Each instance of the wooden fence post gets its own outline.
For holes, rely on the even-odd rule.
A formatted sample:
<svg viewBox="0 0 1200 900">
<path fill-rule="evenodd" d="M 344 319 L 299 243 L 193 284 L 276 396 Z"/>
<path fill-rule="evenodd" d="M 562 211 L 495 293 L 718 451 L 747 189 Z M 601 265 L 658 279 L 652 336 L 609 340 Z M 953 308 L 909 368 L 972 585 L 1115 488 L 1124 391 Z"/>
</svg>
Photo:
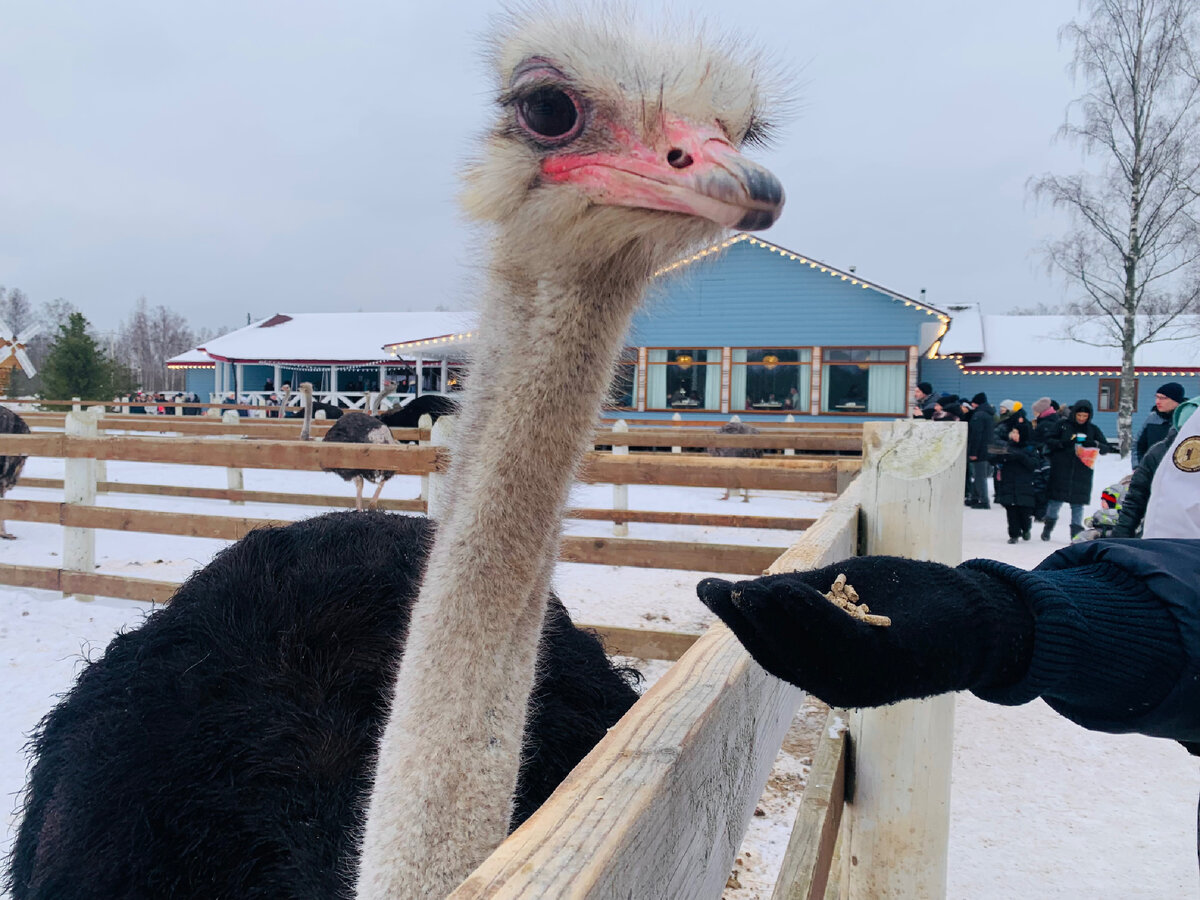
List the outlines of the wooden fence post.
<svg viewBox="0 0 1200 900">
<path fill-rule="evenodd" d="M 72 410 L 77 412 L 82 411 L 81 397 L 72 397 Z"/>
<path fill-rule="evenodd" d="M 628 484 L 613 484 L 612 506 L 614 510 L 628 511 Z M 629 533 L 628 521 L 614 519 L 613 532 L 614 537 L 627 537 Z M 627 434 L 629 430 L 628 424 L 622 419 L 618 419 L 612 427 L 612 432 L 619 434 Z M 614 445 L 611 452 L 615 455 L 628 455 L 630 451 L 629 445 L 621 446 Z"/>
<path fill-rule="evenodd" d="M 95 460 L 69 457 L 64 460 L 64 503 L 94 506 L 96 498 Z M 94 572 L 95 560 L 95 531 L 89 528 L 63 527 L 63 570 L 90 574 Z M 95 437 L 98 431 L 96 417 L 88 413 L 71 411 L 65 418 L 64 427 L 66 436 Z M 90 595 L 74 594 L 78 601 L 90 601 L 95 598 Z M 64 597 L 71 594 L 64 592 Z"/>
<path fill-rule="evenodd" d="M 427 499 L 426 515 L 435 521 L 440 518 L 445 509 L 446 499 L 445 495 L 447 484 L 445 474 L 433 472 L 428 476 Z M 430 446 L 437 446 L 446 447 L 452 445 L 455 423 L 455 416 L 442 416 L 432 425 Z"/>
<path fill-rule="evenodd" d="M 420 475 L 420 498 L 426 505 L 427 516 L 429 513 L 429 475 Z M 434 422 L 431 415 L 427 413 L 421 415 L 418 420 L 418 429 L 422 431 L 427 429 L 432 431 Z M 430 446 L 433 441 L 422 441 L 418 440 L 418 446 Z"/>
<path fill-rule="evenodd" d="M 877 900 L 881 898 L 944 898 L 946 893 L 949 808 L 955 696 L 943 696 L 852 713 L 851 734 L 855 760 L 853 797 L 849 798 L 847 873 L 850 900 Z M 862 492 L 864 554 L 888 554 L 955 565 L 961 562 L 966 430 L 963 425 L 903 420 L 864 424 Z"/>
<path fill-rule="evenodd" d="M 227 485 L 230 491 L 244 491 L 244 470 L 240 468 L 227 468 Z M 225 410 L 221 416 L 224 425 L 239 425 L 239 415 L 237 410 Z M 244 505 L 244 500 L 237 499 L 230 502 L 236 505 Z"/>
<path fill-rule="evenodd" d="M 795 420 L 793 414 L 790 413 L 785 416 L 784 422 L 787 424 L 794 424 Z M 795 448 L 784 448 L 783 454 L 787 456 L 795 456 Z M 839 485 L 839 495 L 842 491 L 842 489 Z"/>
<path fill-rule="evenodd" d="M 677 412 L 672 415 L 673 424 L 682 424 L 682 416 Z M 671 446 L 671 453 L 682 453 L 682 446 Z"/>
</svg>

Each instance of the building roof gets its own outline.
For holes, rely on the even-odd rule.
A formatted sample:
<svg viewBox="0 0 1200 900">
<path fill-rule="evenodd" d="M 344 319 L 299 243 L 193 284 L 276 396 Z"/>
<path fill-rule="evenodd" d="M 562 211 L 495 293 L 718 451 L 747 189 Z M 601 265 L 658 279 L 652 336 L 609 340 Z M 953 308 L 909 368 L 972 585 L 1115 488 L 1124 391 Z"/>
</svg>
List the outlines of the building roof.
<svg viewBox="0 0 1200 900">
<path fill-rule="evenodd" d="M 474 328 L 476 313 L 458 312 L 309 313 L 277 314 L 206 342 L 199 347 L 167 362 L 170 367 L 195 365 L 196 353 L 207 359 L 238 363 L 327 364 L 363 365 L 388 363 L 395 357 L 383 348 L 386 342 L 412 343 L 469 331 Z"/>
<path fill-rule="evenodd" d="M 956 357 L 965 372 L 1034 372 L 1045 373 L 1090 371 L 1100 374 L 1120 371 L 1121 353 L 1116 346 L 1096 346 L 1113 340 L 1105 330 L 1106 318 L 1100 317 L 1082 322 L 1070 316 L 983 315 L 975 308 L 954 311 L 950 329 L 934 352 L 940 357 Z M 1136 353 L 1137 370 L 1148 374 L 1200 370 L 1200 316 L 1185 316 L 1163 332 L 1166 339 L 1145 344 Z"/>
<path fill-rule="evenodd" d="M 216 362 L 206 353 L 199 349 L 192 349 L 169 359 L 166 363 L 166 367 L 170 369 L 201 368 L 212 368 Z"/>
</svg>

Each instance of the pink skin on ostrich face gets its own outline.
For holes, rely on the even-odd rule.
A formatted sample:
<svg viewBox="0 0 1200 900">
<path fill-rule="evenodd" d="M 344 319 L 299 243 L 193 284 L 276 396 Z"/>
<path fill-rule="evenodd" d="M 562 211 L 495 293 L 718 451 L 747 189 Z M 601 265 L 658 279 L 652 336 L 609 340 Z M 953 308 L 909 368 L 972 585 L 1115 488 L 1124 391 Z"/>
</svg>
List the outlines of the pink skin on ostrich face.
<svg viewBox="0 0 1200 900">
<path fill-rule="evenodd" d="M 575 185 L 595 203 L 676 212 L 705 218 L 727 227 L 751 230 L 767 228 L 778 218 L 784 203 L 784 192 L 778 180 L 764 168 L 748 160 L 732 145 L 720 127 L 667 119 L 662 124 L 658 146 L 648 145 L 627 130 L 611 128 L 614 141 L 626 151 L 619 153 L 554 154 L 542 162 L 542 172 L 548 181 Z"/>
</svg>

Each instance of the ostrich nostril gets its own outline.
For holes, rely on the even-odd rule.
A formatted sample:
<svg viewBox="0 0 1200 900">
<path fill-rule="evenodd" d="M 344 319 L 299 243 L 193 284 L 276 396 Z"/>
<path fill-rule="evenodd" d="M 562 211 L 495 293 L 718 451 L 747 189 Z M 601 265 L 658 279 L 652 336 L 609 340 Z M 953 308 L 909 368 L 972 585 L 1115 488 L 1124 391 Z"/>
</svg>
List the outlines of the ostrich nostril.
<svg viewBox="0 0 1200 900">
<path fill-rule="evenodd" d="M 677 169 L 683 169 L 693 165 L 693 158 L 686 152 L 678 148 L 674 148 L 667 154 L 667 160 L 670 165 Z"/>
</svg>

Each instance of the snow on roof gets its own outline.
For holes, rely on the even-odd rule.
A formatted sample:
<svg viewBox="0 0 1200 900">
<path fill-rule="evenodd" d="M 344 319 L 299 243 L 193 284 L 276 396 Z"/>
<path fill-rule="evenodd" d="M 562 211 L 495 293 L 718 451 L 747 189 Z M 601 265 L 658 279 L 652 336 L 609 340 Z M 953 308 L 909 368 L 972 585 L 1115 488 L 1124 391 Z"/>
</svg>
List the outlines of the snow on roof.
<svg viewBox="0 0 1200 900">
<path fill-rule="evenodd" d="M 199 349 L 193 349 L 166 360 L 166 368 L 187 368 L 210 367 L 215 365 L 214 360 L 206 353 Z"/>
<path fill-rule="evenodd" d="M 1047 371 L 1066 369 L 1118 370 L 1122 356 L 1118 347 L 1094 345 L 1113 341 L 1104 327 L 1106 320 L 1099 317 L 1082 323 L 1070 316 L 978 315 L 982 340 L 976 340 L 972 319 L 969 314 L 956 340 L 960 312 L 956 314 L 939 351 L 940 356 L 983 353 L 979 361 L 964 364 L 968 371 L 992 369 L 1033 369 Z M 1187 316 L 1179 319 L 1163 332 L 1165 339 L 1146 344 L 1137 351 L 1136 360 L 1137 369 L 1162 370 L 1200 368 L 1200 316 Z"/>
<path fill-rule="evenodd" d="M 460 312 L 311 313 L 277 314 L 206 342 L 198 349 L 214 359 L 233 362 L 328 363 L 385 363 L 392 357 L 384 350 L 384 344 L 416 341 L 469 331 L 475 327 L 476 313 Z"/>
<path fill-rule="evenodd" d="M 941 340 L 938 355 L 947 356 L 957 354 L 978 354 L 984 351 L 982 314 L 978 304 L 964 304 L 947 307 L 947 311 L 951 317 L 949 330 Z"/>
</svg>

